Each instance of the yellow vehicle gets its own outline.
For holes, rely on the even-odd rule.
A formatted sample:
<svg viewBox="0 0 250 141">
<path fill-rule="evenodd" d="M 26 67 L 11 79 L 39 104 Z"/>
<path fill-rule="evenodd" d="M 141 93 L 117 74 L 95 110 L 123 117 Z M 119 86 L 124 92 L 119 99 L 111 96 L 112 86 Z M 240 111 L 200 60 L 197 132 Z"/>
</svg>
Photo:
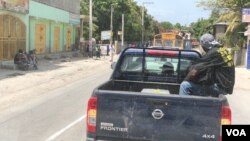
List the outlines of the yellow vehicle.
<svg viewBox="0 0 250 141">
<path fill-rule="evenodd" d="M 182 35 L 177 32 L 166 32 L 164 33 L 158 34 L 154 36 L 153 46 L 171 47 L 182 49 L 185 47 L 183 47 L 184 45 L 184 40 L 182 36 Z"/>
</svg>

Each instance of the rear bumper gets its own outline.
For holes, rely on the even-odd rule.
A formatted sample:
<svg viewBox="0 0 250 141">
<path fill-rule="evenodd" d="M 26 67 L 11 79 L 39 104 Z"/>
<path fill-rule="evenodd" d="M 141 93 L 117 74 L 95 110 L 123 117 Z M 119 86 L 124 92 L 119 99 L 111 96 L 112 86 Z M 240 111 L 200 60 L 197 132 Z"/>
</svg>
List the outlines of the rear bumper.
<svg viewBox="0 0 250 141">
<path fill-rule="evenodd" d="M 111 141 L 109 140 L 96 140 L 93 138 L 87 138 L 86 141 Z"/>
<path fill-rule="evenodd" d="M 86 141 L 148 141 L 150 140 L 137 139 L 135 140 L 136 139 L 132 139 L 118 138 L 111 138 L 99 139 L 91 138 L 87 138 Z M 164 140 L 159 140 L 161 141 L 165 140 L 163 139 Z"/>
</svg>

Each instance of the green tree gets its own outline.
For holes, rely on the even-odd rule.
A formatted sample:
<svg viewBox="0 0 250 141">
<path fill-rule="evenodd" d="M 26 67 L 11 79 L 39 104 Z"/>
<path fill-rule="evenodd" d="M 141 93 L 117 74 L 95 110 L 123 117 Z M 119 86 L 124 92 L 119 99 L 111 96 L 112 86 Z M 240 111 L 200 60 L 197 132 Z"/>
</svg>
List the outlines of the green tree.
<svg viewBox="0 0 250 141">
<path fill-rule="evenodd" d="M 163 29 L 164 31 L 165 29 L 165 31 L 174 29 L 174 27 L 172 23 L 170 22 L 164 21 L 166 22 L 161 22 L 160 24 Z"/>
<path fill-rule="evenodd" d="M 243 7 L 250 6 L 250 1 L 248 0 L 204 0 L 200 0 L 199 2 L 199 6 L 201 6 L 205 8 L 206 9 L 210 9 L 214 11 L 216 13 L 211 13 L 213 14 L 217 16 L 218 17 L 210 17 L 213 18 L 214 22 L 226 22 L 228 23 L 228 27 L 226 33 L 226 40 L 227 44 L 233 47 L 238 46 L 243 46 L 242 38 L 244 38 L 243 35 L 238 34 L 238 32 L 243 31 L 244 23 L 241 23 L 241 10 Z"/>
<path fill-rule="evenodd" d="M 198 19 L 198 21 L 193 23 L 191 23 L 191 26 L 192 30 L 191 30 L 194 35 L 195 38 L 199 39 L 201 35 L 205 33 L 209 33 L 213 32 L 211 30 L 212 24 L 209 19 Z"/>
<path fill-rule="evenodd" d="M 87 5 L 90 4 L 86 1 L 81 0 L 80 3 L 81 9 L 80 10 L 80 14 L 83 15 L 88 15 L 89 14 Z M 88 34 L 89 28 L 88 24 L 84 21 L 83 25 L 83 29 L 84 33 L 83 31 L 83 36 L 86 40 L 88 38 Z"/>
<path fill-rule="evenodd" d="M 117 33 L 122 30 L 122 14 L 126 15 L 125 16 L 125 33 L 124 37 L 126 41 L 140 41 L 141 39 L 142 28 L 141 19 L 141 7 L 137 5 L 137 3 L 133 0 L 108 0 L 110 1 L 104 0 L 93 0 L 93 16 L 97 18 L 97 19 L 94 23 L 96 24 L 95 29 L 93 37 L 97 37 L 97 40 L 100 40 L 101 31 L 108 30 L 110 30 L 111 12 L 111 6 L 112 4 L 114 10 L 113 15 L 113 38 L 117 40 L 121 39 L 120 38 Z M 145 30 L 145 39 L 150 39 L 155 33 L 157 25 L 156 26 L 157 23 L 151 16 L 147 14 L 147 10 L 145 10 L 145 17 L 144 22 L 145 22 L 144 26 Z M 81 0 L 81 14 L 89 15 L 88 14 L 89 4 L 88 0 Z M 85 28 L 86 31 L 89 28 Z M 89 34 L 84 34 L 86 36 Z M 88 31 L 84 32 L 88 33 Z"/>
<path fill-rule="evenodd" d="M 182 27 L 180 23 L 176 23 L 174 26 L 175 29 L 180 30 L 182 29 Z"/>
</svg>

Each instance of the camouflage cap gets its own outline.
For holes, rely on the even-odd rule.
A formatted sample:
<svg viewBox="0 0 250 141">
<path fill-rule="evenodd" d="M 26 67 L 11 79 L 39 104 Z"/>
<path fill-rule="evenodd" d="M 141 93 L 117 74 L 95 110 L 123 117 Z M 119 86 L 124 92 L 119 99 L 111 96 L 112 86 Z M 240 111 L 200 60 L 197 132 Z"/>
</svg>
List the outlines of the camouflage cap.
<svg viewBox="0 0 250 141">
<path fill-rule="evenodd" d="M 203 48 L 207 49 L 211 49 L 213 47 L 212 43 L 215 39 L 213 35 L 207 33 L 203 35 L 202 35 L 200 39 L 200 43 Z"/>
</svg>

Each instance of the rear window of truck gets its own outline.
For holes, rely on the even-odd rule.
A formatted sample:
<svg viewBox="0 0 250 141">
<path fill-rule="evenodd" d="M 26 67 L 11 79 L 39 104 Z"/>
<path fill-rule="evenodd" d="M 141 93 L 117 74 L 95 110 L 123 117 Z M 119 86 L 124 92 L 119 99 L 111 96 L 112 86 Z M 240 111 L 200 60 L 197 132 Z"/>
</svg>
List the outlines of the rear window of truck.
<svg viewBox="0 0 250 141">
<path fill-rule="evenodd" d="M 124 53 L 123 60 L 121 61 L 120 72 L 123 77 L 121 79 L 136 80 L 168 82 L 175 82 L 182 81 L 186 75 L 187 72 L 189 67 L 194 59 L 198 59 L 200 55 L 195 53 L 197 52 L 179 52 L 178 50 L 174 51 L 168 50 L 156 50 L 146 49 L 145 52 L 135 49 L 134 52 L 130 50 Z"/>
</svg>

